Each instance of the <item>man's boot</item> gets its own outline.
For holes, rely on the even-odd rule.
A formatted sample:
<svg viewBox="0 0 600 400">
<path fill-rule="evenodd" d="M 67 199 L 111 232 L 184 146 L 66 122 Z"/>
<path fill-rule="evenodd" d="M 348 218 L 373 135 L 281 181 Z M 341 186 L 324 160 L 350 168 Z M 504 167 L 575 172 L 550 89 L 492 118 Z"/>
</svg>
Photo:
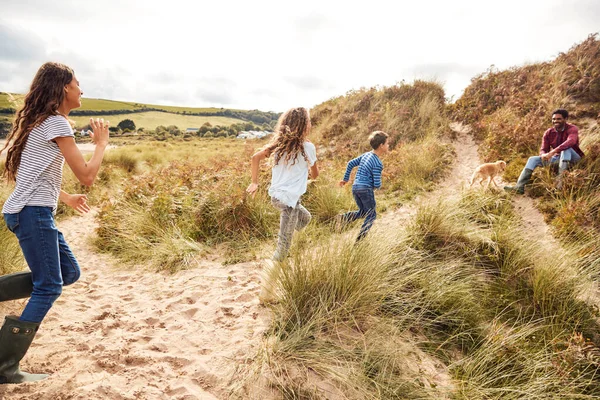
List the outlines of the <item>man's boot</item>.
<svg viewBox="0 0 600 400">
<path fill-rule="evenodd" d="M 33 290 L 32 276 L 31 272 L 19 272 L 7 275 L 0 276 L 0 302 L 30 297 Z"/>
<path fill-rule="evenodd" d="M 31 382 L 44 379 L 49 375 L 43 374 L 31 374 L 20 371 L 19 364 L 29 348 L 39 327 L 39 323 L 20 321 L 18 317 L 14 316 L 6 316 L 5 321 L 0 331 L 0 384 L 13 383 Z"/>
<path fill-rule="evenodd" d="M 514 192 L 518 194 L 524 194 L 524 188 L 526 184 L 528 184 L 532 176 L 533 172 L 533 170 L 526 168 L 524 168 L 515 186 L 506 186 L 505 185 L 504 190 L 510 192 Z"/>
</svg>

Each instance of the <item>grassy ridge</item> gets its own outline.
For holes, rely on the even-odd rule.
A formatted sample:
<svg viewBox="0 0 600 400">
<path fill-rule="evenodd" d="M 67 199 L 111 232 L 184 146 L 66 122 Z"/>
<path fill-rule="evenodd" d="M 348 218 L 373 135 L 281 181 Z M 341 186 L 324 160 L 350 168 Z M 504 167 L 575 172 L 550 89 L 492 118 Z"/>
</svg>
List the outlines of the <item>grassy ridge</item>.
<svg viewBox="0 0 600 400">
<path fill-rule="evenodd" d="M 182 113 L 201 112 L 210 113 L 223 111 L 219 108 L 196 108 L 169 106 L 151 105 L 130 102 L 112 101 L 113 100 L 83 98 L 81 107 L 76 111 L 123 111 L 123 113 L 102 115 L 94 115 L 93 118 L 103 118 L 110 121 L 112 126 L 116 126 L 121 121 L 127 119 L 133 120 L 138 128 L 153 130 L 158 126 L 164 126 L 175 125 L 185 130 L 187 127 L 198 128 L 207 122 L 214 126 L 216 125 L 227 126 L 237 123 L 247 122 L 238 118 L 223 116 L 200 116 L 186 115 Z M 0 92 L 0 108 L 15 108 L 14 103 L 9 100 L 9 94 Z M 86 126 L 89 122 L 90 116 L 71 115 L 70 118 L 75 121 L 79 128 Z M 0 121 L 12 122 L 12 115 L 6 114 L 0 114 Z M 140 110 L 146 108 L 152 108 L 165 111 L 151 111 L 130 113 L 126 111 Z M 11 94 L 20 106 L 25 95 Z"/>
<path fill-rule="evenodd" d="M 490 70 L 474 78 L 461 97 L 452 107 L 453 115 L 457 118 L 473 126 L 476 137 L 483 141 L 481 150 L 486 160 L 494 160 L 500 157 L 507 159 L 519 159 L 524 154 L 537 153 L 543 132 L 550 126 L 550 113 L 553 109 L 561 107 L 569 110 L 572 119 L 576 120 L 586 117 L 596 118 L 600 111 L 600 42 L 596 35 L 592 35 L 583 42 L 574 46 L 567 53 L 562 53 L 553 61 L 511 68 L 503 71 Z"/>
<path fill-rule="evenodd" d="M 210 107 L 198 108 L 200 107 L 184 107 L 159 105 L 102 99 L 89 98 L 83 97 L 81 107 L 77 109 L 82 111 L 111 110 L 136 110 L 146 108 L 151 108 L 172 113 L 193 113 L 204 112 L 209 113 L 222 111 L 222 108 Z M 9 100 L 9 93 L 0 92 L 0 108 L 15 108 L 15 104 Z M 23 94 L 11 94 L 17 102 L 17 106 L 21 106 L 24 96 Z M 239 111 L 241 110 L 231 109 L 233 111 Z"/>
<path fill-rule="evenodd" d="M 412 84 L 400 84 L 395 86 L 364 89 L 352 91 L 345 95 L 331 99 L 311 109 L 311 118 L 313 122 L 315 140 L 325 146 L 334 156 L 345 155 L 370 149 L 366 139 L 372 131 L 382 130 L 390 135 L 392 148 L 399 144 L 419 141 L 429 136 L 438 137 L 449 132 L 448 121 L 445 115 L 444 89 L 437 83 L 417 80 Z"/>
</svg>

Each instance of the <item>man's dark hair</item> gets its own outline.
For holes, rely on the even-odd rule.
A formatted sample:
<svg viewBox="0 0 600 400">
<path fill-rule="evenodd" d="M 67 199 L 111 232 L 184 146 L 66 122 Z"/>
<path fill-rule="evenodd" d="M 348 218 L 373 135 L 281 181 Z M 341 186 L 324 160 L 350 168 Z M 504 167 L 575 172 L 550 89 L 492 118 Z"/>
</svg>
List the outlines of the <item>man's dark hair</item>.
<svg viewBox="0 0 600 400">
<path fill-rule="evenodd" d="M 380 145 L 384 144 L 388 138 L 388 134 L 382 131 L 374 131 L 369 137 L 369 142 L 371 146 L 374 150 L 378 149 Z"/>
<path fill-rule="evenodd" d="M 565 119 L 567 119 L 569 115 L 568 111 L 564 109 L 557 109 L 552 112 L 552 115 L 559 114 Z"/>
</svg>

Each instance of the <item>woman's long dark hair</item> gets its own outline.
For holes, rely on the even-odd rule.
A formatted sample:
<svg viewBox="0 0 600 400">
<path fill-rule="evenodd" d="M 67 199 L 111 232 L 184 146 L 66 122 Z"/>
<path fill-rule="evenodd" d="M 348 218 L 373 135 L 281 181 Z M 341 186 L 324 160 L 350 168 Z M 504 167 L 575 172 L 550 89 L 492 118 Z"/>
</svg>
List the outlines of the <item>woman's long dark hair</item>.
<svg viewBox="0 0 600 400">
<path fill-rule="evenodd" d="M 293 108 L 285 112 L 280 118 L 276 126 L 274 139 L 265 147 L 270 150 L 270 154 L 274 154 L 274 163 L 277 164 L 283 157 L 285 164 L 291 161 L 294 163 L 298 154 L 302 155 L 304 159 L 308 161 L 304 148 L 304 143 L 311 129 L 311 125 L 309 111 L 301 106 L 297 108 Z"/>
<path fill-rule="evenodd" d="M 67 66 L 59 63 L 49 62 L 42 65 L 37 72 L 33 80 L 29 91 L 25 97 L 23 106 L 16 113 L 12 128 L 5 145 L 0 154 L 12 143 L 7 153 L 4 175 L 9 181 L 15 181 L 22 154 L 31 130 L 40 124 L 49 116 L 59 114 L 58 109 L 65 97 L 64 87 L 71 82 L 74 76 L 73 70 Z"/>
</svg>

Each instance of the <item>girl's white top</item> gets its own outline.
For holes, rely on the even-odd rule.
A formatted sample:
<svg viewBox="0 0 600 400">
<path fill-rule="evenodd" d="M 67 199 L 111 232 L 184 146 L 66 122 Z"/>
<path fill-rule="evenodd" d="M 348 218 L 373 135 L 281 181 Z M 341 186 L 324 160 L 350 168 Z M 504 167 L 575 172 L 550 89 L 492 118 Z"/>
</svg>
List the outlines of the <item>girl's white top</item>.
<svg viewBox="0 0 600 400">
<path fill-rule="evenodd" d="M 20 164 L 17 171 L 15 189 L 6 201 L 1 212 L 12 214 L 18 213 L 26 206 L 46 206 L 56 210 L 61 187 L 64 158 L 58 146 L 53 140 L 58 137 L 74 137 L 73 130 L 65 117 L 58 115 L 52 115 L 47 118 L 39 125 L 31 130 L 22 154 Z"/>
<path fill-rule="evenodd" d="M 286 163 L 284 162 L 285 154 L 272 169 L 272 176 L 271 185 L 268 192 L 274 198 L 291 207 L 295 207 L 302 195 L 306 192 L 309 169 L 317 161 L 316 150 L 315 146 L 309 142 L 304 142 L 304 149 L 308 159 L 308 164 L 300 152 L 296 157 L 295 162 L 290 161 Z"/>
</svg>

